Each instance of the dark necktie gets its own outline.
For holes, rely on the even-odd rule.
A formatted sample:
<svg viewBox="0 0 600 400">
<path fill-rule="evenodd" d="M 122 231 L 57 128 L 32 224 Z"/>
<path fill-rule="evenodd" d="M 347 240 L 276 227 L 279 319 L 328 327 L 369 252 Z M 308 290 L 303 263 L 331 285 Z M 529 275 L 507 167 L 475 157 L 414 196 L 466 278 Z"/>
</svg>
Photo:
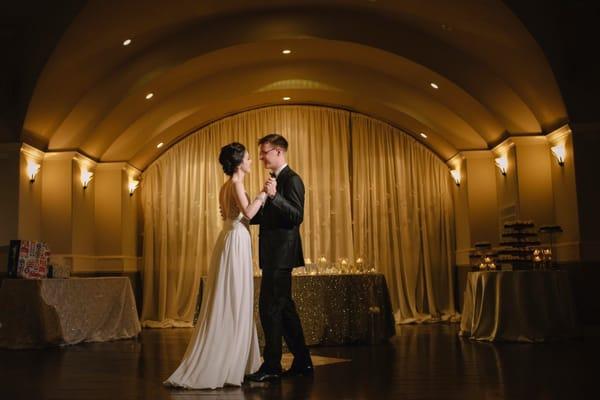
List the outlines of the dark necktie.
<svg viewBox="0 0 600 400">
<path fill-rule="evenodd" d="M 270 176 L 273 178 L 276 178 L 277 177 L 275 173 L 274 172 L 270 172 Z"/>
</svg>

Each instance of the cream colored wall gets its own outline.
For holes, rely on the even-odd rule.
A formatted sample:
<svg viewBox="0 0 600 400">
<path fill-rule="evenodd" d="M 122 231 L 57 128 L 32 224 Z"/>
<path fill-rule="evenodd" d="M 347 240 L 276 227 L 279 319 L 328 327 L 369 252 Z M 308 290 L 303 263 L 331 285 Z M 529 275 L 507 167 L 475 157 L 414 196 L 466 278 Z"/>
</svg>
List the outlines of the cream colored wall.
<svg viewBox="0 0 600 400">
<path fill-rule="evenodd" d="M 87 168 L 92 171 L 95 171 L 95 163 L 77 156 L 72 162 L 72 203 L 73 207 L 72 222 L 72 244 L 71 251 L 73 263 L 73 271 L 80 272 L 95 271 L 95 249 L 96 245 L 95 240 L 95 220 L 94 216 L 95 200 L 95 177 L 84 190 L 81 180 L 81 170 Z"/>
<path fill-rule="evenodd" d="M 448 162 L 451 169 L 455 169 L 459 171 L 461 175 L 461 181 L 459 186 L 454 185 L 453 194 L 453 198 L 455 214 L 455 238 L 456 244 L 455 263 L 458 265 L 468 265 L 470 262 L 469 258 L 470 250 L 472 246 L 471 241 L 471 237 L 470 224 L 463 221 L 469 221 L 468 196 L 468 188 L 469 183 L 466 172 L 466 164 L 462 155 L 458 155 Z"/>
<path fill-rule="evenodd" d="M 70 255 L 72 251 L 72 232 L 73 198 L 72 194 L 73 188 L 73 168 L 72 163 L 73 153 L 50 153 L 45 156 L 40 173 L 42 177 L 41 237 L 48 245 L 52 254 L 65 254 Z"/>
<path fill-rule="evenodd" d="M 516 153 L 513 144 L 504 146 L 493 154 L 494 158 L 505 156 L 508 161 L 508 165 L 506 175 L 502 174 L 494 162 L 494 174 L 497 187 L 498 215 L 498 228 L 500 236 L 503 230 L 504 223 L 519 219 L 519 211 L 520 207 L 518 186 L 517 173 Z"/>
<path fill-rule="evenodd" d="M 550 167 L 553 191 L 554 201 L 555 223 L 561 226 L 563 230 L 562 234 L 557 235 L 557 239 L 555 249 L 557 253 L 558 260 L 565 261 L 574 261 L 580 259 L 580 233 L 575 171 L 573 138 L 571 131 L 568 127 L 564 127 L 548 135 L 548 145 L 549 147 L 559 144 L 565 145 L 566 159 L 562 167 L 558 164 L 557 160 L 551 157 Z M 551 154 L 550 149 L 547 151 Z"/>
<path fill-rule="evenodd" d="M 140 192 L 135 191 L 133 195 L 129 195 L 128 187 L 129 179 L 132 178 L 133 173 L 124 170 L 122 173 L 122 186 L 121 190 L 122 206 L 122 254 L 124 255 L 123 268 L 126 271 L 133 271 L 138 269 L 137 245 L 138 233 L 138 226 L 143 229 L 138 223 L 138 211 L 140 196 Z"/>
<path fill-rule="evenodd" d="M 33 183 L 27 173 L 28 162 L 33 162 L 41 166 L 43 162 L 43 153 L 36 149 L 26 145 L 21 148 L 19 171 L 19 197 L 18 238 L 29 240 L 41 240 L 41 224 L 42 174 L 38 172 Z"/>
<path fill-rule="evenodd" d="M 131 176 L 136 176 L 140 173 L 125 163 L 108 163 L 98 164 L 76 152 L 45 153 L 39 152 L 41 167 L 35 182 L 30 184 L 27 174 L 27 161 L 36 150 L 32 149 L 20 156 L 17 146 L 11 159 L 0 156 L 0 166 L 8 170 L 11 163 L 14 173 L 15 184 L 7 183 L 6 188 L 20 188 L 14 201 L 12 213 L 7 212 L 6 217 L 13 219 L 12 226 L 16 233 L 10 233 L 11 222 L 4 223 L 2 233 L 6 238 L 6 246 L 11 238 L 42 240 L 48 243 L 54 261 L 71 266 L 74 273 L 89 272 L 130 272 L 138 270 L 137 244 L 138 220 L 138 195 L 129 196 L 128 183 Z M 84 189 L 81 180 L 81 171 L 84 167 L 95 173 L 88 187 Z M 11 210 L 8 202 L 1 210 Z M 3 174 L 4 180 L 11 175 Z M 7 264 L 0 259 L 3 267 Z"/>
<path fill-rule="evenodd" d="M 130 177 L 140 173 L 132 169 L 125 163 L 100 163 L 96 169 L 96 195 L 95 222 L 97 250 L 96 269 L 100 271 L 118 272 L 129 272 L 138 270 L 137 243 L 137 231 L 138 227 L 137 216 L 137 193 L 130 197 L 128 190 L 128 184 Z"/>
<path fill-rule="evenodd" d="M 554 213 L 554 205 L 552 181 L 551 175 L 550 154 L 546 138 L 542 136 L 535 136 L 524 138 L 512 138 L 513 142 L 515 143 L 519 200 L 519 218 L 522 220 L 533 220 L 537 228 L 544 225 L 553 225 L 555 220 Z"/>
<path fill-rule="evenodd" d="M 95 225 L 97 233 L 97 253 L 106 256 L 119 254 L 121 247 L 121 229 L 116 223 L 122 219 L 121 195 L 116 189 L 120 189 L 122 176 L 122 165 L 107 167 L 101 164 L 96 170 L 95 184 L 96 194 Z"/>
<path fill-rule="evenodd" d="M 499 236 L 498 227 L 498 211 L 497 190 L 495 177 L 496 171 L 493 162 L 493 154 L 489 151 L 476 151 L 474 152 L 465 152 L 467 170 L 469 223 L 471 234 L 471 244 L 478 242 L 489 242 L 493 245 L 497 245 Z"/>
</svg>

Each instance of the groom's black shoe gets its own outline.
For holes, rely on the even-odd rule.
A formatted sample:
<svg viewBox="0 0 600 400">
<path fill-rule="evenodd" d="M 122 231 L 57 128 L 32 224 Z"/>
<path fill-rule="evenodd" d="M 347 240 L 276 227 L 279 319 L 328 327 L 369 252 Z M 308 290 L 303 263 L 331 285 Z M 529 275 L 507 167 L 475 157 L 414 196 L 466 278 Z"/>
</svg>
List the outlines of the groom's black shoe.
<svg viewBox="0 0 600 400">
<path fill-rule="evenodd" d="M 246 379 L 250 381 L 257 382 L 269 382 L 276 381 L 280 380 L 281 376 L 281 372 L 273 372 L 264 370 L 260 370 L 252 374 L 246 376 Z"/>
<path fill-rule="evenodd" d="M 314 368 L 312 362 L 301 364 L 292 364 L 291 368 L 283 372 L 281 375 L 283 378 L 301 376 L 308 377 L 312 377 L 314 374 Z"/>
</svg>

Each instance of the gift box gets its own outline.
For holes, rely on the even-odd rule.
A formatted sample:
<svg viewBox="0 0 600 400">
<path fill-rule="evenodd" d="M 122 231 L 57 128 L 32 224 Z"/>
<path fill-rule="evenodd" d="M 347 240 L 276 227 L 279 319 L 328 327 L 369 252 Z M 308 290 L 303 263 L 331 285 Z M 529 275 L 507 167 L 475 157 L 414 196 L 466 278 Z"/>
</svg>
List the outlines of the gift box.
<svg viewBox="0 0 600 400">
<path fill-rule="evenodd" d="M 8 258 L 8 276 L 14 278 L 39 279 L 47 277 L 48 271 L 49 250 L 45 242 L 25 240 L 11 240 L 10 243 Z"/>
</svg>

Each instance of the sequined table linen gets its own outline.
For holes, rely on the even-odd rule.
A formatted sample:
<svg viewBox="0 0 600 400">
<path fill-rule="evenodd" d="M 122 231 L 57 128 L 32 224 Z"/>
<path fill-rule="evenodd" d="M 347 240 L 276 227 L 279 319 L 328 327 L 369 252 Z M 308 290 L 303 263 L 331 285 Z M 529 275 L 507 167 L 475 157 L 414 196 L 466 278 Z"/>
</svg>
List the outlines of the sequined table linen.
<svg viewBox="0 0 600 400">
<path fill-rule="evenodd" d="M 0 347 L 11 348 L 26 348 L 62 344 L 73 344 L 83 342 L 95 342 L 134 337 L 141 331 L 134 297 L 129 279 L 125 277 L 103 277 L 97 278 L 45 279 L 40 280 L 4 279 L 0 291 Z"/>
<path fill-rule="evenodd" d="M 395 335 L 395 324 L 385 277 L 381 274 L 340 274 L 338 275 L 293 275 L 292 280 L 292 293 L 302 324 L 307 345 L 331 345 L 378 342 Z M 261 277 L 254 277 L 254 311 L 260 343 L 264 346 L 264 337 L 258 311 L 258 305 Z"/>
<path fill-rule="evenodd" d="M 482 341 L 503 341 L 536 342 L 577 336 L 580 332 L 575 313 L 574 304 L 567 271 L 476 271 L 468 274 L 464 300 L 460 335 Z"/>
</svg>

